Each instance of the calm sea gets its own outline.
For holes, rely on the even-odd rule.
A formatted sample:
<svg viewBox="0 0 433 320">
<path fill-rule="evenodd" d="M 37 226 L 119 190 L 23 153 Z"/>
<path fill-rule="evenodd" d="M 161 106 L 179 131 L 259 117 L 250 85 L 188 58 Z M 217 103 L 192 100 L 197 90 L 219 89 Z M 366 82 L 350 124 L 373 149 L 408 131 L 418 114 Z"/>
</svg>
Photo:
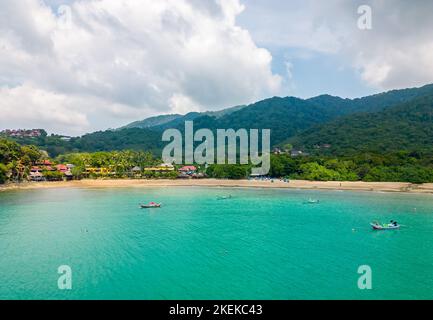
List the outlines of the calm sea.
<svg viewBox="0 0 433 320">
<path fill-rule="evenodd" d="M 256 189 L 184 188 L 79 189 L 56 189 L 4 192 L 0 194 L 0 299 L 433 299 L 433 196 L 400 194 Z M 72 273 L 72 290 L 58 290 L 58 267 L 62 265 L 70 266 Z M 360 265 L 369 265 L 372 271 L 372 290 L 359 290 L 357 283 L 360 276 L 357 272 Z M 372 231 L 368 223 L 373 220 L 387 222 L 392 219 L 396 220 L 404 226 L 398 231 Z M 138 203 L 151 201 L 162 202 L 162 209 L 139 209 Z M 309 197 L 320 200 L 319 204 L 303 204 Z M 232 194 L 232 199 L 218 201 L 216 197 Z"/>
</svg>

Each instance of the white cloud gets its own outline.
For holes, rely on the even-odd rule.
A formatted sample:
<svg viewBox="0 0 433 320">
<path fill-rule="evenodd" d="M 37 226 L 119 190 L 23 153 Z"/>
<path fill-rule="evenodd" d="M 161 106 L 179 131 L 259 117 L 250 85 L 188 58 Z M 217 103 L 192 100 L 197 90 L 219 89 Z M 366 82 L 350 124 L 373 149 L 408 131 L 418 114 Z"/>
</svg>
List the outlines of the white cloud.
<svg viewBox="0 0 433 320">
<path fill-rule="evenodd" d="M 2 115 L 0 119 L 0 127 L 9 127 L 13 124 L 20 128 L 25 128 L 48 127 L 63 132 L 75 132 L 80 130 L 89 126 L 88 120 L 86 114 L 80 111 L 74 110 L 73 105 L 78 100 L 67 96 L 48 92 L 25 85 L 14 88 L 0 88 L 0 108 Z"/>
<path fill-rule="evenodd" d="M 309 84 L 296 82 L 297 59 L 308 59 L 318 54 L 322 57 L 338 57 L 342 69 L 353 68 L 364 83 L 376 90 L 381 90 L 422 85 L 433 81 L 433 20 L 430 16 L 433 9 L 433 2 L 428 0 L 358 0 L 354 1 L 338 0 L 321 1 L 311 0 L 158 0 L 45 0 L 46 6 L 42 0 L 3 0 L 0 4 L 0 109 L 3 118 L 0 122 L 1 127 L 36 126 L 66 133 L 79 133 L 123 125 L 127 122 L 157 114 L 214 109 L 247 103 Z M 373 15 L 373 30 L 361 30 L 357 29 L 358 7 L 362 4 L 371 5 Z M 260 45 L 280 53 L 287 49 L 281 69 L 282 77 L 271 71 L 272 55 Z M 70 10 L 57 11 L 57 6 L 65 3 L 70 5 Z M 81 119 L 78 124 L 72 119 Z"/>
<path fill-rule="evenodd" d="M 104 0 L 78 1 L 71 3 L 71 11 L 54 12 L 52 8 L 37 0 L 5 0 L 0 5 L 0 75 L 1 101 L 6 94 L 13 98 L 13 105 L 27 114 L 23 118 L 29 118 L 37 126 L 45 125 L 52 130 L 60 128 L 55 122 L 32 116 L 32 105 L 43 111 L 51 111 L 57 104 L 64 125 L 68 116 L 72 119 L 82 116 L 88 120 L 74 127 L 74 132 L 84 132 L 92 128 L 98 129 L 121 125 L 126 121 L 153 114 L 184 111 L 191 107 L 202 110 L 242 104 L 279 93 L 282 85 L 281 77 L 272 73 L 271 68 L 272 56 L 268 51 L 256 46 L 247 30 L 236 25 L 236 18 L 244 8 L 238 0 L 160 0 Z M 13 114 L 12 107 L 1 105 L 2 116 L 15 120 L 1 126 L 9 126 L 21 124 Z M 24 107 L 25 101 L 35 102 L 28 97 L 40 96 L 44 92 L 44 103 L 34 103 Z"/>
<path fill-rule="evenodd" d="M 241 24 L 249 29 L 257 43 L 262 46 L 295 49 L 305 56 L 305 50 L 319 54 L 339 57 L 342 65 L 354 68 L 367 85 L 380 90 L 418 86 L 433 82 L 433 20 L 431 16 L 433 9 L 433 2 L 429 0 L 358 0 L 354 1 L 338 0 L 317 1 L 313 0 L 298 0 L 286 1 L 272 0 L 264 2 L 257 0 L 245 0 L 246 10 L 240 17 Z M 360 30 L 357 23 L 360 16 L 356 11 L 360 5 L 368 5 L 372 8 L 373 30 Z"/>
<path fill-rule="evenodd" d="M 174 114 L 186 114 L 190 112 L 200 111 L 199 110 L 198 106 L 188 97 L 181 94 L 174 94 L 169 100 L 169 104 L 171 112 Z"/>
<path fill-rule="evenodd" d="M 419 86 L 433 82 L 433 40 L 432 36 L 433 28 L 433 21 L 430 16 L 433 9 L 433 2 L 420 0 L 416 1 L 390 0 L 377 3 L 369 0 L 372 9 L 373 17 L 373 29 L 369 31 L 361 31 L 357 30 L 354 34 L 354 40 L 344 53 L 354 57 L 354 64 L 358 69 L 363 79 L 372 86 L 385 89 L 403 88 L 413 86 Z"/>
</svg>

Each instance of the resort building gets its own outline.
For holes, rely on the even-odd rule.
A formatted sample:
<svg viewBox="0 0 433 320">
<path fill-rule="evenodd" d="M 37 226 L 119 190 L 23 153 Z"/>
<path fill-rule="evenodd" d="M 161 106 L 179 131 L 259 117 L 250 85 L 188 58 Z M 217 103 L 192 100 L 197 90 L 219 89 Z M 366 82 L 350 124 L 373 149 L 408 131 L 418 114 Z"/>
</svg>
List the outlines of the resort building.
<svg viewBox="0 0 433 320">
<path fill-rule="evenodd" d="M 133 167 L 130 171 L 131 171 L 131 175 L 137 178 L 141 177 L 143 175 L 141 174 L 142 170 L 141 167 L 137 166 Z"/>
<path fill-rule="evenodd" d="M 185 166 L 181 168 L 180 167 L 179 172 L 183 174 L 190 175 L 195 174 L 197 172 L 197 168 L 194 166 Z"/>
<path fill-rule="evenodd" d="M 64 174 L 65 178 L 69 180 L 71 180 L 73 177 L 73 175 L 70 169 L 72 169 L 71 168 L 67 166 L 69 165 L 59 164 L 55 166 L 57 170 L 58 171 Z"/>
<path fill-rule="evenodd" d="M 71 171 L 71 169 L 76 166 L 71 165 L 57 164 L 59 165 L 52 166 L 51 162 L 47 160 L 41 162 L 40 161 L 38 166 L 32 166 L 30 169 L 29 179 L 32 181 L 45 181 L 46 177 L 44 176 L 44 172 L 51 171 L 49 172 L 54 172 L 56 171 L 62 173 L 64 177 L 64 179 L 71 180 L 73 179 L 73 175 Z"/>
<path fill-rule="evenodd" d="M 167 164 L 165 163 L 158 166 L 152 167 L 148 167 L 144 168 L 144 171 L 163 172 L 170 172 L 175 170 L 174 166 L 171 164 Z"/>
<path fill-rule="evenodd" d="M 116 173 L 114 172 L 109 168 L 104 167 L 100 168 L 87 167 L 85 171 L 86 174 L 105 175 L 114 174 Z"/>
<path fill-rule="evenodd" d="M 48 166 L 52 166 L 53 165 L 52 162 L 51 162 L 48 160 L 43 160 L 37 163 L 35 164 L 39 166 L 44 166 L 44 167 Z"/>
<path fill-rule="evenodd" d="M 36 166 L 32 166 L 30 171 L 33 173 L 40 172 L 42 171 L 40 167 Z"/>
<path fill-rule="evenodd" d="M 7 129 L 0 132 L 0 134 L 3 134 L 10 137 L 19 138 L 34 138 L 42 136 L 44 132 L 42 129 L 37 129 L 25 130 L 21 129 L 15 130 L 11 130 Z"/>
<path fill-rule="evenodd" d="M 65 165 L 63 164 L 59 164 L 55 166 L 57 170 L 64 173 L 65 172 L 69 171 L 69 168 Z"/>
<path fill-rule="evenodd" d="M 31 181 L 39 182 L 44 180 L 44 178 L 43 174 L 38 171 L 32 171 L 31 173 L 30 171 L 30 176 L 29 176 Z"/>
</svg>

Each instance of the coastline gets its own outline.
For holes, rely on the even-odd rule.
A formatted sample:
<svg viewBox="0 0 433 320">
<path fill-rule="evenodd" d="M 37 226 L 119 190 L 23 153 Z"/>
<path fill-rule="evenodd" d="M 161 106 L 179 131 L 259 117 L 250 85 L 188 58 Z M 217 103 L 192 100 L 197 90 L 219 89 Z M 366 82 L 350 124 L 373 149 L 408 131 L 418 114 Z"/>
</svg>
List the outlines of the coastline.
<svg viewBox="0 0 433 320">
<path fill-rule="evenodd" d="M 45 189 L 50 188 L 118 188 L 135 187 L 139 188 L 146 187 L 189 187 L 193 186 L 204 187 L 225 187 L 248 188 L 270 188 L 293 189 L 326 190 L 340 190 L 386 192 L 421 193 L 433 193 L 433 183 L 429 183 L 417 185 L 401 182 L 367 182 L 357 181 L 351 182 L 290 180 L 290 182 L 286 182 L 278 180 L 271 181 L 249 180 L 221 180 L 215 179 L 179 180 L 147 180 L 129 179 L 107 180 L 100 179 L 96 180 L 88 179 L 76 181 L 46 182 L 29 182 L 8 184 L 0 186 L 0 191 Z"/>
</svg>

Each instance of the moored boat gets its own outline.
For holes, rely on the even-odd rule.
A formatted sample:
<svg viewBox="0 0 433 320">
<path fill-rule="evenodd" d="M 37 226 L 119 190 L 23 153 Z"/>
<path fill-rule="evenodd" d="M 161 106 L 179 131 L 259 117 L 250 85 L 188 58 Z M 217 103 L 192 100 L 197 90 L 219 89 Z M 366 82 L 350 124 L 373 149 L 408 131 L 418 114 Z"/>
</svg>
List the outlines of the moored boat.
<svg viewBox="0 0 433 320">
<path fill-rule="evenodd" d="M 371 227 L 372 225 L 373 230 L 395 230 L 400 228 L 400 225 L 398 224 L 394 224 L 392 223 L 388 224 L 370 223 Z"/>
<path fill-rule="evenodd" d="M 143 208 L 160 208 L 162 204 L 160 203 L 151 202 L 148 204 L 140 204 L 140 207 Z"/>
<path fill-rule="evenodd" d="M 308 199 L 308 200 L 303 203 L 305 204 L 318 204 L 320 201 L 316 199 Z"/>
<path fill-rule="evenodd" d="M 225 200 L 230 199 L 233 197 L 230 195 L 226 196 L 221 196 L 217 197 L 217 200 Z"/>
</svg>

